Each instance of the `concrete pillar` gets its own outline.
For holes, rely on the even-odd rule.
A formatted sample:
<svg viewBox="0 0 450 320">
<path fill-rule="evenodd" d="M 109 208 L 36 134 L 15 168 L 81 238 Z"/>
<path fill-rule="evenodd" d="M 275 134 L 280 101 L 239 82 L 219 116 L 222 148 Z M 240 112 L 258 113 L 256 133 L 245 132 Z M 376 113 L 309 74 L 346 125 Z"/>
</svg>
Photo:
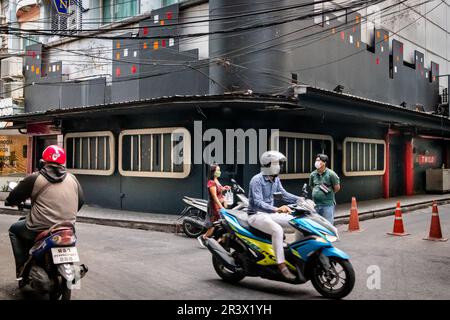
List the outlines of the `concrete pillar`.
<svg viewBox="0 0 450 320">
<path fill-rule="evenodd" d="M 10 1 L 9 4 L 9 9 L 8 16 L 11 29 L 12 28 L 19 28 L 19 24 L 17 20 L 17 14 L 16 16 L 17 6 L 17 2 L 15 1 Z M 8 40 L 8 48 L 9 52 L 14 53 L 18 52 L 20 49 L 20 38 L 14 35 L 9 35 Z"/>
<path fill-rule="evenodd" d="M 44 2 L 43 0 L 38 0 L 38 4 L 40 8 L 40 18 L 39 16 L 40 21 L 39 25 L 42 29 L 46 30 L 50 30 L 51 28 L 51 22 L 50 7 L 51 3 Z M 42 35 L 38 38 L 41 43 L 47 43 L 48 39 L 48 36 Z"/>
</svg>

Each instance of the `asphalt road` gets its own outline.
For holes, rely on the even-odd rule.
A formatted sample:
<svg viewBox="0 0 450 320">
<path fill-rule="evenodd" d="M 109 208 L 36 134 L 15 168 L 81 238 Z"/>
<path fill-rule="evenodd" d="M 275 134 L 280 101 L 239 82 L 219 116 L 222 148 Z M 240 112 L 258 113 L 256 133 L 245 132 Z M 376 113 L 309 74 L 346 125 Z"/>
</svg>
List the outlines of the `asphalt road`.
<svg viewBox="0 0 450 320">
<path fill-rule="evenodd" d="M 73 299 L 263 299 L 322 299 L 310 283 L 296 286 L 257 278 L 247 278 L 236 285 L 231 285 L 224 282 L 216 275 L 211 263 L 211 257 L 208 251 L 200 248 L 196 239 L 189 239 L 182 235 L 85 224 L 79 223 L 77 229 L 79 242 L 78 248 L 82 262 L 89 266 L 89 273 L 82 281 L 81 289 L 73 291 Z M 349 254 L 356 273 L 356 282 L 354 290 L 346 299 L 450 299 L 450 242 L 433 242 L 421 240 L 428 233 L 431 216 L 431 207 L 403 215 L 405 229 L 412 235 L 405 237 L 394 237 L 386 235 L 393 227 L 393 216 L 361 222 L 363 233 L 345 233 L 346 226 L 339 226 L 341 241 L 335 245 Z M 17 220 L 16 216 L 0 215 L 0 299 L 39 299 L 44 298 L 30 290 L 20 291 L 16 288 L 12 255 L 7 231 L 10 224 Z M 450 206 L 439 207 L 443 235 L 450 236 Z"/>
</svg>

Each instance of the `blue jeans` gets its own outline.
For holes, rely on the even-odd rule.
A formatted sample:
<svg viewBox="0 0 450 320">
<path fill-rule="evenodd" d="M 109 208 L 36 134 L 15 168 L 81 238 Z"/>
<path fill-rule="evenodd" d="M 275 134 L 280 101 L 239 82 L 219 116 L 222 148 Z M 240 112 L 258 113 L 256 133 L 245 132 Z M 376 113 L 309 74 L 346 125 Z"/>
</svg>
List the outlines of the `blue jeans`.
<svg viewBox="0 0 450 320">
<path fill-rule="evenodd" d="M 335 207 L 334 205 L 330 206 L 325 206 L 317 205 L 316 208 L 317 212 L 323 217 L 329 221 L 333 226 L 334 223 L 334 219 Z"/>
<path fill-rule="evenodd" d="M 28 253 L 29 249 L 33 246 L 35 238 L 40 232 L 33 231 L 28 229 L 26 225 L 26 219 L 22 219 L 12 225 L 9 230 L 9 235 L 11 243 L 16 265 L 16 272 L 27 260 L 29 255 Z"/>
</svg>

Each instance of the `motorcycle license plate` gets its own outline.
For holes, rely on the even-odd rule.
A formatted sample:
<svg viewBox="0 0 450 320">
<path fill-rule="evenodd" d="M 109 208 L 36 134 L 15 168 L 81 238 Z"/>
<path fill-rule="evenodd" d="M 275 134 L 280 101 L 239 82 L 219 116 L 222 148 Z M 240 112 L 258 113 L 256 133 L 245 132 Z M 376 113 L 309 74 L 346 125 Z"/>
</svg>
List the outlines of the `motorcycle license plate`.
<svg viewBox="0 0 450 320">
<path fill-rule="evenodd" d="M 56 248 L 51 248 L 52 255 L 54 264 L 61 264 L 65 263 L 78 262 L 80 261 L 76 247 L 58 247 Z"/>
</svg>

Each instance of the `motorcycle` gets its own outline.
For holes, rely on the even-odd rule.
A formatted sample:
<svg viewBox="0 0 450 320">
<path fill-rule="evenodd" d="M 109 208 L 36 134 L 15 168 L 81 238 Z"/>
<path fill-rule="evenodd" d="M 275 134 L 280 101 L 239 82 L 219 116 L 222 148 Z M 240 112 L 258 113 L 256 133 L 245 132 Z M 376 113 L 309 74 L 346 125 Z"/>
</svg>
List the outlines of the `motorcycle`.
<svg viewBox="0 0 450 320">
<path fill-rule="evenodd" d="M 289 282 L 279 272 L 271 242 L 271 235 L 251 227 L 248 223 L 248 214 L 243 210 L 224 209 L 220 210 L 220 224 L 224 232 L 219 243 L 216 239 L 210 238 L 204 243 L 212 255 L 212 264 L 217 274 L 227 282 L 236 283 L 248 276 L 259 277 L 294 284 L 301 284 L 311 281 L 315 289 L 324 297 L 335 299 L 340 299 L 346 296 L 352 291 L 355 281 L 355 273 L 347 254 L 333 246 L 333 243 L 339 239 L 337 229 L 316 212 L 314 202 L 306 197 L 306 184 L 303 188 L 303 195 L 296 204 L 288 205 L 292 212 L 293 217 L 289 222 L 292 227 L 299 231 L 302 235 L 301 239 L 289 244 L 285 242 L 284 247 L 287 267 L 296 275 L 295 281 Z"/>
<path fill-rule="evenodd" d="M 187 206 L 183 210 L 180 215 L 179 219 L 183 219 L 182 224 L 182 230 L 188 237 L 192 238 L 196 238 L 202 234 L 205 233 L 207 229 L 205 225 L 208 204 L 208 200 L 188 197 L 184 195 L 183 200 Z M 234 209 L 239 210 L 244 210 L 248 205 L 248 200 L 245 194 L 245 190 L 233 179 L 231 179 L 232 186 L 231 189 L 233 196 L 233 201 Z M 234 203 L 234 196 L 238 197 L 237 203 Z"/>
<path fill-rule="evenodd" d="M 38 234 L 34 241 L 34 244 L 30 244 L 29 257 L 21 269 L 18 279 L 18 285 L 20 290 L 27 285 L 40 292 L 49 294 L 50 300 L 70 300 L 72 289 L 79 288 L 81 279 L 85 276 L 88 270 L 87 266 L 83 264 L 76 264 L 80 261 L 76 245 L 77 239 L 75 231 L 75 226 L 69 222 L 64 222 L 55 225 L 45 231 Z M 28 199 L 26 202 L 18 205 L 19 210 L 27 209 L 31 209 L 31 203 Z M 10 183 L 9 188 L 11 192 L 17 185 L 17 183 Z M 25 217 L 21 217 L 19 220 L 25 219 Z"/>
</svg>

